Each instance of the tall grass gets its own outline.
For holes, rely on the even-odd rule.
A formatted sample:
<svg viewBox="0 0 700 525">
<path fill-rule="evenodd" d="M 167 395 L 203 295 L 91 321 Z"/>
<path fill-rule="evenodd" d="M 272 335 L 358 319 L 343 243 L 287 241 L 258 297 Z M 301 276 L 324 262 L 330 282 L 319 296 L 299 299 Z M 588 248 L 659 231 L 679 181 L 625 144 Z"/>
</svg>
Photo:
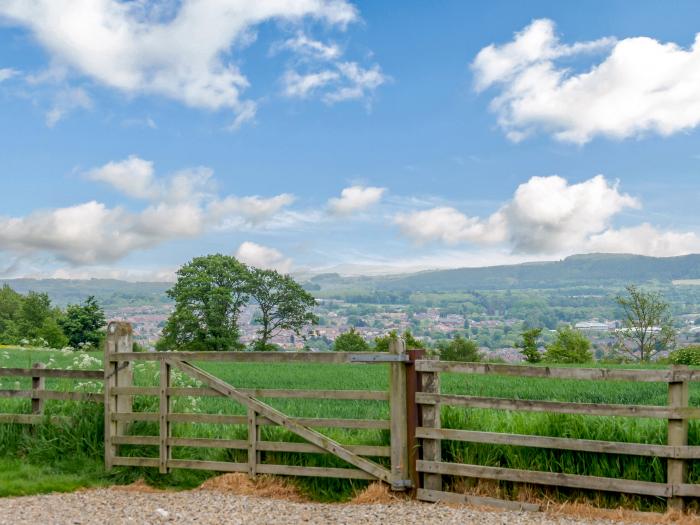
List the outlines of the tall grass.
<svg viewBox="0 0 700 525">
<path fill-rule="evenodd" d="M 79 472 L 78 464 L 87 464 L 91 482 L 128 482 L 140 477 L 157 486 L 195 487 L 213 473 L 178 469 L 164 476 L 153 469 L 117 468 L 110 475 L 101 470 L 103 450 L 102 408 L 100 404 L 48 401 L 45 408 L 49 415 L 73 415 L 73 425 L 42 424 L 33 429 L 16 425 L 0 425 L 0 458 L 23 457 L 33 464 L 56 466 L 56 472 Z M 530 413 L 443 407 L 442 426 L 449 428 L 613 441 L 661 444 L 666 443 L 666 421 L 653 419 Z M 665 482 L 666 469 L 665 459 L 554 450 L 487 444 L 473 444 L 444 440 L 442 457 L 447 461 L 533 470 Z M 446 393 L 524 399 L 650 405 L 665 405 L 667 401 L 667 384 L 568 380 L 460 374 L 442 374 L 442 391 Z M 369 365 L 220 363 L 205 362 L 198 365 L 228 382 L 242 388 L 387 390 L 388 386 L 388 366 L 376 364 Z M 322 418 L 388 419 L 389 411 L 387 402 L 320 399 L 266 399 L 272 406 L 291 416 Z M 244 415 L 246 408 L 230 400 L 219 397 L 174 397 L 174 412 Z M 328 500 L 344 499 L 366 482 L 329 479 L 299 478 L 298 482 L 304 491 L 317 499 Z M 174 436 L 228 439 L 246 439 L 248 429 L 242 425 L 175 423 L 172 427 Z M 10 356 L 0 359 L 0 366 L 28 367 L 35 361 L 51 362 L 51 367 L 74 368 L 76 356 L 64 353 L 1 349 Z M 339 442 L 347 444 L 389 445 L 388 431 L 328 428 L 319 430 Z M 342 461 L 329 455 L 292 453 L 263 453 L 263 462 L 325 467 L 347 467 Z M 246 451 L 239 450 L 174 447 L 174 458 L 246 462 Z M 611 494 L 594 496 L 599 504 L 614 505 L 623 502 L 638 508 L 660 508 L 663 502 L 654 498 L 628 497 Z M 143 386 L 157 386 L 159 369 L 156 363 L 142 362 L 135 365 L 134 383 Z M 279 427 L 263 426 L 262 440 L 302 442 L 298 437 Z M 157 446 L 122 446 L 121 455 L 158 457 Z M 0 403 L 0 412 L 29 412 L 29 400 L 3 399 Z M 135 396 L 134 411 L 157 412 L 157 396 Z M 129 432 L 134 435 L 158 435 L 158 424 L 134 421 Z M 174 386 L 199 386 L 195 380 L 175 371 L 173 378 Z M 47 388 L 75 389 L 78 383 L 67 380 L 48 380 Z M 546 492 L 550 497 L 572 497 L 590 493 L 557 489 Z M 690 424 L 689 444 L 700 445 L 700 424 Z M 700 407 L 700 384 L 691 384 L 691 405 Z M 700 482 L 700 467 L 690 461 L 690 482 Z M 502 489 L 511 494 L 517 487 L 501 482 Z M 83 383 L 80 388 L 92 391 L 100 386 Z M 99 363 L 91 362 L 88 366 L 101 367 Z"/>
</svg>

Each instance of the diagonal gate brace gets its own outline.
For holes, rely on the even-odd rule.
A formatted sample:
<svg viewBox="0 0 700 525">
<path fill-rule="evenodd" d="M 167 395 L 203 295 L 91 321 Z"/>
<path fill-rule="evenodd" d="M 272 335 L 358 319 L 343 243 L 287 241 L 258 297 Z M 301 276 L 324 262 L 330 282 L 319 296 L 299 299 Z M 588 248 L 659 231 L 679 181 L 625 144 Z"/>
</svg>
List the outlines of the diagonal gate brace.
<svg viewBox="0 0 700 525">
<path fill-rule="evenodd" d="M 206 384 L 211 388 L 262 415 L 274 423 L 283 427 L 313 444 L 336 456 L 359 469 L 387 483 L 391 483 L 391 475 L 389 470 L 374 462 L 357 455 L 345 448 L 341 444 L 318 432 L 295 421 L 290 417 L 262 402 L 248 394 L 241 392 L 226 382 L 191 364 L 180 359 L 174 358 L 167 360 L 172 366 L 176 366 L 186 373 Z"/>
</svg>

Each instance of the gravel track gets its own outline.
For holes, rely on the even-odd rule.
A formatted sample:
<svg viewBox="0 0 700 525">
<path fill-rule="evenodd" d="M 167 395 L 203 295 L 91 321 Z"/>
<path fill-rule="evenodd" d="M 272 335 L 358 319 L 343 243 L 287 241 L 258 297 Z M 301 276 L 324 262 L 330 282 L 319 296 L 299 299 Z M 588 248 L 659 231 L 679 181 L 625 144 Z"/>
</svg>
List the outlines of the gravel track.
<svg viewBox="0 0 700 525">
<path fill-rule="evenodd" d="M 108 524 L 240 524 L 251 525 L 266 524 L 374 524 L 385 523 L 394 525 L 429 524 L 529 525 L 533 524 L 582 525 L 611 525 L 618 522 L 606 520 L 592 520 L 530 512 L 512 512 L 486 511 L 463 506 L 448 506 L 404 501 L 390 504 L 335 504 L 297 503 L 278 499 L 243 496 L 212 490 L 199 490 L 176 492 L 132 492 L 115 489 L 98 489 L 65 494 L 54 494 L 13 498 L 0 498 L 0 525 L 35 524 L 49 525 Z"/>
</svg>

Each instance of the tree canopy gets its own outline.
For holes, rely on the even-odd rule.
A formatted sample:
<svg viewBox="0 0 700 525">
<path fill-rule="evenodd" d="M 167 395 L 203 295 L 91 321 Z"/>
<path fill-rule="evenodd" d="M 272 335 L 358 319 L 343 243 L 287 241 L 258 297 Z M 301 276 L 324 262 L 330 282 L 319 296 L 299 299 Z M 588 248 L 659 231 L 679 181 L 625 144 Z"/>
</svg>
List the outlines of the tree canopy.
<svg viewBox="0 0 700 525">
<path fill-rule="evenodd" d="M 70 345 L 75 348 L 80 348 L 88 345 L 98 349 L 104 336 L 101 328 L 105 327 L 106 322 L 103 310 L 98 304 L 94 296 L 89 296 L 82 304 L 68 305 L 64 316 L 59 319 L 59 323 Z"/>
<path fill-rule="evenodd" d="M 538 340 L 542 332 L 542 328 L 532 328 L 521 332 L 521 341 L 517 344 L 526 361 L 530 363 L 536 363 L 541 361 L 542 356 L 538 349 Z"/>
<path fill-rule="evenodd" d="M 672 323 L 669 304 L 664 301 L 660 293 L 656 292 L 646 292 L 633 285 L 627 285 L 626 290 L 626 296 L 617 296 L 616 301 L 622 310 L 622 328 L 617 331 L 617 351 L 639 361 L 648 361 L 660 352 L 672 348 L 675 343 L 675 330 Z"/>
<path fill-rule="evenodd" d="M 590 362 L 593 358 L 591 351 L 591 343 L 580 331 L 567 327 L 562 327 L 557 330 L 556 336 L 554 342 L 547 346 L 544 358 L 546 362 L 577 364 Z"/>
<path fill-rule="evenodd" d="M 444 341 L 439 344 L 438 348 L 440 352 L 440 359 L 447 361 L 456 361 L 475 362 L 480 360 L 479 348 L 476 342 L 472 340 L 463 338 L 458 334 L 455 338 L 448 342 Z"/>
<path fill-rule="evenodd" d="M 259 351 L 272 350 L 269 340 L 283 330 L 290 330 L 299 335 L 304 325 L 317 323 L 317 319 L 311 310 L 316 304 L 314 297 L 288 275 L 282 275 L 274 270 L 250 268 L 248 292 L 255 301 L 259 309 L 259 315 L 256 319 L 260 326 L 254 348 Z"/>
<path fill-rule="evenodd" d="M 341 334 L 334 340 L 333 351 L 348 352 L 364 352 L 369 351 L 370 347 L 363 337 L 352 328 L 349 331 Z"/>
</svg>

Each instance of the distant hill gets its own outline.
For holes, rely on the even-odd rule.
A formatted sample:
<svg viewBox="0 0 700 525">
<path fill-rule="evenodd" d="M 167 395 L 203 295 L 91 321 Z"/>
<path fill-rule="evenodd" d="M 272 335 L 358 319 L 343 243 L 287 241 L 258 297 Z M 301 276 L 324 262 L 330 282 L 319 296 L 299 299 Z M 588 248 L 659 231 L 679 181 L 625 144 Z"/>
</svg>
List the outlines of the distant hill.
<svg viewBox="0 0 700 525">
<path fill-rule="evenodd" d="M 547 288 L 563 286 L 590 285 L 604 285 L 651 282 L 669 283 L 673 280 L 684 279 L 700 279 L 700 254 L 661 258 L 621 254 L 587 254 L 570 256 L 561 261 L 528 263 L 514 265 L 427 271 L 393 278 L 388 277 L 375 281 L 376 288 L 381 290 L 446 291 L 459 291 L 479 289 L 514 288 Z"/>
<path fill-rule="evenodd" d="M 588 254 L 571 256 L 560 261 L 529 263 L 499 266 L 428 271 L 393 276 L 343 277 L 336 273 L 320 274 L 310 279 L 306 286 L 313 292 L 320 288 L 327 293 L 334 290 L 355 289 L 391 291 L 440 292 L 499 289 L 553 288 L 567 286 L 603 286 L 653 282 L 669 284 L 673 280 L 689 280 L 700 279 L 700 254 L 663 258 L 618 254 Z M 170 302 L 164 292 L 173 284 L 161 282 L 130 282 L 106 279 L 75 280 L 53 279 L 0 279 L 0 285 L 7 283 L 18 292 L 25 293 L 30 290 L 48 293 L 54 303 L 60 306 L 83 301 L 88 295 L 94 295 L 105 308 L 145 305 L 156 305 Z"/>
<path fill-rule="evenodd" d="M 44 292 L 48 294 L 54 304 L 63 307 L 68 304 L 75 304 L 83 301 L 92 294 L 104 308 L 115 308 L 127 306 L 154 305 L 169 302 L 165 292 L 173 284 L 162 282 L 132 282 L 110 279 L 73 280 L 65 279 L 0 279 L 0 286 L 7 284 L 16 291 L 24 294 L 29 291 Z"/>
</svg>

